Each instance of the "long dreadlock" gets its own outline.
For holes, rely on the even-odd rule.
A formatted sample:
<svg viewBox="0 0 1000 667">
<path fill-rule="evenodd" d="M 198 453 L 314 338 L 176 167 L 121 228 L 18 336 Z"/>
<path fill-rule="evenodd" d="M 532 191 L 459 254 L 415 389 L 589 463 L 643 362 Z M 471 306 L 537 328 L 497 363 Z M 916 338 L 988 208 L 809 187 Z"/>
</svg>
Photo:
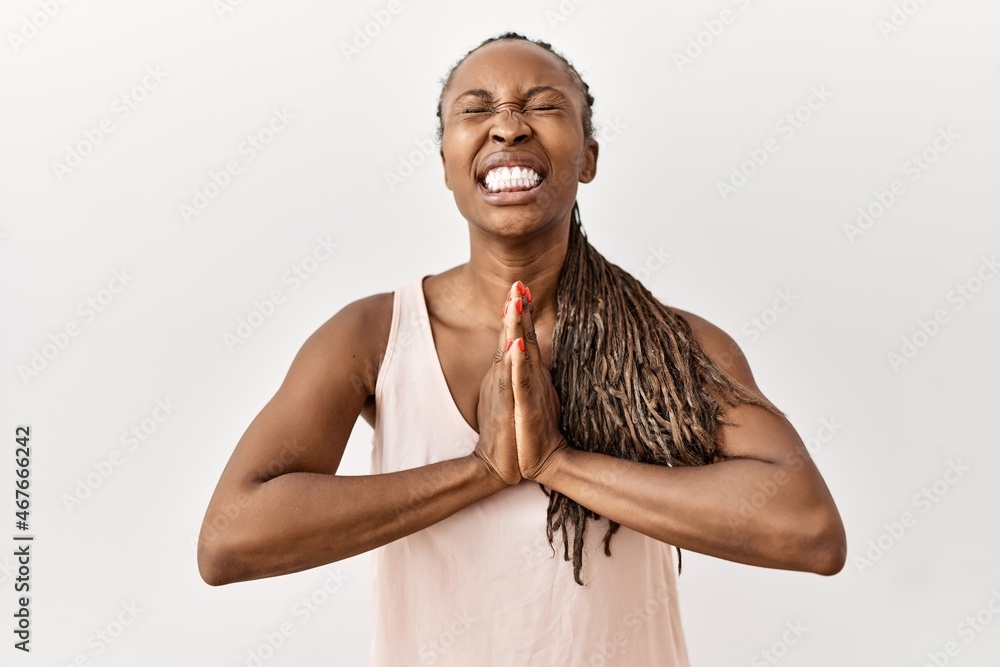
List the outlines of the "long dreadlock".
<svg viewBox="0 0 1000 667">
<path fill-rule="evenodd" d="M 717 441 L 718 425 L 727 424 L 720 401 L 732 406 L 743 403 L 760 406 L 778 415 L 783 415 L 772 403 L 723 370 L 704 353 L 685 318 L 655 298 L 637 279 L 605 258 L 587 241 L 578 206 L 574 204 L 568 247 L 557 290 L 557 319 L 553 334 L 551 378 L 562 405 L 560 428 L 571 447 L 638 462 L 672 466 L 706 465 L 725 457 Z M 587 520 L 602 518 L 571 498 L 541 486 L 549 498 L 546 535 L 553 550 L 556 531 L 562 535 L 564 560 L 573 562 L 574 580 L 583 586 L 581 575 Z M 582 120 L 585 136 L 593 137 L 592 115 L 593 95 L 573 65 L 547 43 L 510 32 L 487 39 L 460 59 L 443 82 L 442 98 L 456 68 L 470 54 L 485 45 L 503 39 L 525 40 L 546 49 L 564 63 L 584 94 L 587 103 Z M 603 540 L 604 554 L 611 557 L 610 542 L 621 525 L 611 520 Z M 438 99 L 439 139 L 443 133 L 441 103 Z M 681 552 L 678 547 L 678 574 L 681 567 Z"/>
<path fill-rule="evenodd" d="M 725 457 L 716 440 L 718 424 L 727 424 L 719 399 L 731 406 L 744 402 L 782 414 L 772 403 L 717 366 L 702 350 L 685 318 L 655 298 L 637 279 L 601 255 L 587 240 L 577 208 L 574 204 L 567 254 L 560 277 L 557 295 L 557 321 L 553 332 L 552 379 L 562 405 L 561 429 L 571 447 L 633 461 L 671 466 L 705 465 Z M 574 578 L 579 584 L 587 519 L 600 517 L 557 491 L 549 493 L 547 536 L 551 546 L 554 530 L 562 531 L 565 560 L 570 560 L 569 541 L 573 541 Z M 610 540 L 621 525 L 611 520 L 603 541 L 605 554 L 610 557 Z M 678 547 L 679 573 L 682 555 Z"/>
</svg>

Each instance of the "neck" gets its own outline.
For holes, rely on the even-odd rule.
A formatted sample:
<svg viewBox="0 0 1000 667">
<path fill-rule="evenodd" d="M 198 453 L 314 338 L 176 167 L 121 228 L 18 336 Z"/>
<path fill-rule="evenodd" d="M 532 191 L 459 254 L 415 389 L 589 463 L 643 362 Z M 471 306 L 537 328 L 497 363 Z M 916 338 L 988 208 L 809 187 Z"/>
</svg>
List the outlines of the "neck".
<svg viewBox="0 0 1000 667">
<path fill-rule="evenodd" d="M 556 308 L 556 295 L 560 274 L 568 249 L 569 225 L 575 223 L 569 217 L 563 223 L 546 227 L 528 235 L 513 237 L 505 237 L 485 234 L 482 230 L 470 225 L 470 261 L 462 267 L 462 275 L 469 297 L 469 308 L 486 319 L 499 319 L 504 301 L 512 283 L 519 280 L 531 290 L 534 323 L 544 322 L 554 327 Z"/>
</svg>

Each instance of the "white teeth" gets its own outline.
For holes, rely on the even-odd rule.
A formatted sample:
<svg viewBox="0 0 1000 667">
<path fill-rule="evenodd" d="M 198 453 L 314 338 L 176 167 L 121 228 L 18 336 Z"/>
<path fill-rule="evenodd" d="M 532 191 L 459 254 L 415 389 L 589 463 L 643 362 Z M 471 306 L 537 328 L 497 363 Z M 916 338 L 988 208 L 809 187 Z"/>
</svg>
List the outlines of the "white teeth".
<svg viewBox="0 0 1000 667">
<path fill-rule="evenodd" d="M 526 190 L 535 187 L 542 179 L 533 169 L 523 166 L 516 166 L 512 167 L 498 167 L 487 172 L 484 180 L 488 191 L 495 192 L 506 190 Z"/>
</svg>

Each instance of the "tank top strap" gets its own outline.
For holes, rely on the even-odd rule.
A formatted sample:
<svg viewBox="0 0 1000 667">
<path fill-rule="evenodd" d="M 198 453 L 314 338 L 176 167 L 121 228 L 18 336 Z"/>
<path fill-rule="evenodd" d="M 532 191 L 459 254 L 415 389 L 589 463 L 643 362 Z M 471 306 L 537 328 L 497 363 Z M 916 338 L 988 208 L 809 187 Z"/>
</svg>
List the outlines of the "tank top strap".
<svg viewBox="0 0 1000 667">
<path fill-rule="evenodd" d="M 377 378 L 375 392 L 376 412 L 372 467 L 373 473 L 390 472 L 455 458 L 471 453 L 479 436 L 465 420 L 453 400 L 440 364 L 434 342 L 421 278 L 399 287 L 394 292 L 392 322 L 385 352 Z"/>
</svg>

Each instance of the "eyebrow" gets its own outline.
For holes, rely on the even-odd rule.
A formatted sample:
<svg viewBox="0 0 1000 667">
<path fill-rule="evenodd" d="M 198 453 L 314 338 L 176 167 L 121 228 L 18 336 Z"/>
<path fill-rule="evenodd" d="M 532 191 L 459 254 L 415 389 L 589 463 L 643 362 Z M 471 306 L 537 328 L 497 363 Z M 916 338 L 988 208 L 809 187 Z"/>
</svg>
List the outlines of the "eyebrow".
<svg viewBox="0 0 1000 667">
<path fill-rule="evenodd" d="M 479 98 L 485 101 L 489 101 L 493 99 L 492 93 L 483 89 L 472 89 L 465 92 L 456 97 L 456 102 L 466 96 L 471 96 Z M 544 92 L 553 92 L 560 95 L 563 95 L 562 91 L 554 87 L 545 85 L 540 85 L 532 88 L 524 93 L 524 97 L 527 99 Z"/>
</svg>

